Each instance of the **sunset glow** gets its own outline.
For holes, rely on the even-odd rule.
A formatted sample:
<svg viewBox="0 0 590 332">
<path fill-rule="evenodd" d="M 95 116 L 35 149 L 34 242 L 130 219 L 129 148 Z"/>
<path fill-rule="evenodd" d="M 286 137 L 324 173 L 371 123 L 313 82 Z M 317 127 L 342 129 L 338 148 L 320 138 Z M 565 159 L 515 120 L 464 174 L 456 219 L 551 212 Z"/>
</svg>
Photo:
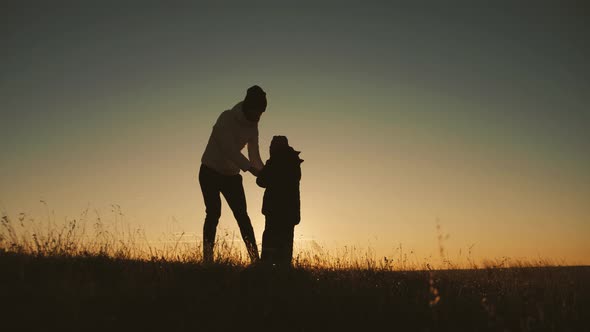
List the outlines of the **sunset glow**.
<svg viewBox="0 0 590 332">
<path fill-rule="evenodd" d="M 152 235 L 178 230 L 201 235 L 205 211 L 197 177 L 200 159 L 218 114 L 242 100 L 248 87 L 258 83 L 268 94 L 268 107 L 260 122 L 260 150 L 265 162 L 272 135 L 285 135 L 296 150 L 302 151 L 301 222 L 295 229 L 295 241 L 312 240 L 331 251 L 348 246 L 374 249 L 379 256 L 397 255 L 400 245 L 418 261 L 439 255 L 439 233 L 448 234 L 443 243 L 451 260 L 466 255 L 469 247 L 475 259 L 506 257 L 530 259 L 545 258 L 569 264 L 590 264 L 590 111 L 590 95 L 586 17 L 572 8 L 528 8 L 536 14 L 522 17 L 523 8 L 433 8 L 345 5 L 335 8 L 308 5 L 307 9 L 272 6 L 227 9 L 203 5 L 184 7 L 121 7 L 115 4 L 92 8 L 81 5 L 10 8 L 3 11 L 0 89 L 0 211 L 14 216 L 22 212 L 41 220 L 54 210 L 57 220 L 76 218 L 86 209 L 112 219 L 111 204 L 120 205 L 126 222 L 144 228 Z M 251 174 L 243 174 L 249 213 L 259 242 L 264 228 L 264 216 L 260 213 L 263 192 Z M 237 233 L 237 224 L 224 200 L 219 228 Z"/>
</svg>

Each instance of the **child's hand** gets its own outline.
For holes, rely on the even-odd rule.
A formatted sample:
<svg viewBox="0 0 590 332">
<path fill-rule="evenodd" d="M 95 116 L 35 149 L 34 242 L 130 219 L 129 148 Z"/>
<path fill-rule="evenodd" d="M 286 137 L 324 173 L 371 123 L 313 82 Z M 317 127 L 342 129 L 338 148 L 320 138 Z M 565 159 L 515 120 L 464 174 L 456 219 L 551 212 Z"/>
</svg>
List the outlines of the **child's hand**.
<svg viewBox="0 0 590 332">
<path fill-rule="evenodd" d="M 258 176 L 260 172 L 260 170 L 258 170 L 258 169 L 254 167 L 250 167 L 250 169 L 248 169 L 248 173 L 249 172 L 255 176 L 255 177 L 259 177 Z"/>
</svg>

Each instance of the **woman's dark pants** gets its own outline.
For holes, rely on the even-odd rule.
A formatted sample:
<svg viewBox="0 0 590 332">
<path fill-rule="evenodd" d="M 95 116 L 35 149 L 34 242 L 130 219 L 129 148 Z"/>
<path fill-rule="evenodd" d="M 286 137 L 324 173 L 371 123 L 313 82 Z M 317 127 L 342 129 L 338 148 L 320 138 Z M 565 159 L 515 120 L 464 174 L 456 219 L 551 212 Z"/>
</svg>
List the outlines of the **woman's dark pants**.
<svg viewBox="0 0 590 332">
<path fill-rule="evenodd" d="M 221 214 L 221 205 L 220 192 L 224 196 L 226 201 L 231 209 L 239 227 L 244 242 L 245 242 L 248 253 L 252 262 L 257 261 L 259 256 L 254 233 L 250 219 L 247 213 L 246 199 L 242 182 L 242 176 L 239 174 L 231 176 L 223 175 L 202 164 L 199 173 L 199 181 L 206 208 L 206 216 L 203 231 L 203 257 L 205 262 L 213 262 L 213 252 L 216 230 Z"/>
</svg>

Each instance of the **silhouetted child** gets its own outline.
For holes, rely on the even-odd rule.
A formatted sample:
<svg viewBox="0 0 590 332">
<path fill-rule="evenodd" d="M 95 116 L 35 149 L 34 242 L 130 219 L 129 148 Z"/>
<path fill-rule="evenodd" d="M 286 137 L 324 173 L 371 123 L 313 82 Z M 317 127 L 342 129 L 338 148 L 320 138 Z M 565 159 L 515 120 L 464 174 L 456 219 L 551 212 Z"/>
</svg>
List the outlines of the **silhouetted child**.
<svg viewBox="0 0 590 332">
<path fill-rule="evenodd" d="M 261 260 L 265 263 L 274 264 L 281 266 L 289 266 L 291 262 L 293 249 L 294 227 L 300 222 L 300 193 L 301 165 L 303 161 L 299 157 L 300 152 L 294 150 L 288 143 L 287 136 L 273 136 L 270 147 L 270 158 L 261 171 L 256 181 L 259 186 L 265 188 L 262 211 L 266 218 L 263 236 Z"/>
</svg>

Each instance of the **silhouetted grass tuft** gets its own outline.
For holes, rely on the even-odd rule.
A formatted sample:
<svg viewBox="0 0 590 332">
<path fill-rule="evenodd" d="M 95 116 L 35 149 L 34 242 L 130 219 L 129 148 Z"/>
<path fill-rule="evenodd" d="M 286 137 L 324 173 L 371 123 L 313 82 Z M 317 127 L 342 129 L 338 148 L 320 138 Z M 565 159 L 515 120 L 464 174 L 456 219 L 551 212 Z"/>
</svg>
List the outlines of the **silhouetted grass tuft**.
<svg viewBox="0 0 590 332">
<path fill-rule="evenodd" d="M 407 330 L 428 331 L 451 330 L 488 331 L 588 331 L 590 312 L 590 267 L 543 266 L 536 262 L 511 262 L 505 259 L 489 261 L 475 268 L 458 270 L 447 258 L 446 269 L 411 265 L 400 251 L 400 259 L 377 259 L 369 252 L 359 255 L 349 248 L 332 255 L 321 250 L 302 251 L 295 258 L 294 268 L 279 270 L 262 266 L 248 266 L 244 255 L 227 236 L 219 239 L 215 264 L 203 264 L 198 242 L 183 242 L 183 233 L 157 245 L 150 244 L 142 230 L 125 226 L 118 221 L 106 225 L 99 217 L 90 220 L 86 211 L 81 217 L 58 225 L 51 217 L 39 223 L 21 213 L 14 219 L 2 215 L 0 237 L 0 298 L 3 326 L 14 326 L 21 330 L 184 330 L 202 331 L 217 330 L 259 330 L 294 331 L 339 330 Z"/>
</svg>

